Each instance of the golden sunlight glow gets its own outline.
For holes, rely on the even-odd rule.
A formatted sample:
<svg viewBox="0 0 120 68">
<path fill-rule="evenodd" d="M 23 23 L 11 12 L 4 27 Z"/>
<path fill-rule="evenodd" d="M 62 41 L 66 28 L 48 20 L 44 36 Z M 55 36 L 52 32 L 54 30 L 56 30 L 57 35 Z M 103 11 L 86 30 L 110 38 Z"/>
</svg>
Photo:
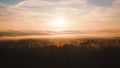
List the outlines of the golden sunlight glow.
<svg viewBox="0 0 120 68">
<path fill-rule="evenodd" d="M 65 30 L 66 26 L 67 28 L 68 23 L 65 19 L 61 18 L 59 18 L 52 20 L 52 22 L 50 24 L 53 29 L 59 31 Z"/>
<path fill-rule="evenodd" d="M 55 19 L 54 21 L 53 19 L 52 25 L 56 27 L 61 27 L 61 28 L 66 26 L 67 23 L 66 20 L 62 19 Z"/>
</svg>

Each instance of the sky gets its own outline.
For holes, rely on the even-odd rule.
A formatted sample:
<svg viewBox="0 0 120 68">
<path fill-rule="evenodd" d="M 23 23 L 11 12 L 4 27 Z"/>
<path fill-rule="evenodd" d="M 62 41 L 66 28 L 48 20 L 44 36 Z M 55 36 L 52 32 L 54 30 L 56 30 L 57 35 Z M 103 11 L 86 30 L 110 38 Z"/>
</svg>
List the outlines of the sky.
<svg viewBox="0 0 120 68">
<path fill-rule="evenodd" d="M 86 32 L 91 30 L 92 31 L 97 31 L 97 33 L 102 32 L 106 30 L 109 30 L 105 32 L 108 34 L 114 32 L 120 35 L 119 31 L 120 29 L 120 0 L 0 0 L 0 31 L 6 31 L 10 30 L 23 31 L 27 30 L 38 31 L 52 31 L 61 30 L 78 31 L 82 31 Z M 62 25 L 56 23 L 60 23 L 62 22 L 64 24 Z M 57 21 L 54 23 L 52 22 Z M 62 21 L 61 22 L 57 22 L 60 21 Z M 62 26 L 57 26 L 60 25 Z"/>
</svg>

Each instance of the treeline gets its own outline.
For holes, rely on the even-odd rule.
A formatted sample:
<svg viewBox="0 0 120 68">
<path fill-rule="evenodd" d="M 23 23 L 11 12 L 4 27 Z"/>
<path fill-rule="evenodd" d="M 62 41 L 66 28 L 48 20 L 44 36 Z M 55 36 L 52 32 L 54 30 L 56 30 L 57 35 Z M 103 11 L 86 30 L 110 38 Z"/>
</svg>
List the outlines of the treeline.
<svg viewBox="0 0 120 68">
<path fill-rule="evenodd" d="M 1 45 L 7 46 L 12 45 L 14 46 L 10 48 L 8 47 L 1 47 L 0 50 L 0 68 L 119 68 L 120 66 L 120 47 L 118 46 L 116 46 L 117 45 L 119 45 L 120 45 L 120 40 L 86 40 L 79 42 L 79 46 L 67 44 L 63 44 L 65 45 L 59 47 L 51 44 L 54 44 L 46 40 L 41 40 L 37 41 L 33 40 L 23 40 L 21 41 L 4 41 L 0 42 L 0 46 Z M 28 45 L 32 46 L 31 45 L 30 43 L 39 43 L 40 45 L 40 41 L 46 44 L 50 43 L 51 45 L 46 45 L 38 47 L 33 47 L 29 48 Z M 98 46 L 91 46 L 91 45 L 93 42 L 98 45 L 98 44 L 102 44 Z M 15 46 L 21 46 L 22 44 L 23 46 L 19 48 Z M 76 40 L 71 41 L 74 42 L 78 40 Z M 113 44 L 117 44 L 115 46 L 114 47 Z M 106 42 L 106 43 L 102 43 L 102 42 Z M 105 46 L 101 45 L 104 44 Z M 110 43 L 107 43 L 108 41 Z M 7 44 L 9 43 L 9 45 Z M 33 46 L 35 46 L 34 44 Z M 109 44 L 111 45 L 108 45 Z M 24 47 L 25 46 L 27 47 Z"/>
<path fill-rule="evenodd" d="M 20 40 L 1 40 L 0 43 L 0 48 L 38 48 L 47 46 L 51 46 L 62 47 L 65 45 L 77 46 L 77 47 L 81 46 L 79 47 L 83 46 L 92 47 L 99 47 L 104 46 L 105 48 L 105 46 L 120 47 L 120 39 L 89 39 L 91 40 L 87 39 L 83 40 L 85 39 L 81 40 L 83 39 L 72 39 L 74 40 L 68 39 L 66 40 L 60 39 L 61 40 L 57 39 L 53 40 L 55 39 L 52 40 L 48 39 L 43 40 L 41 39 L 22 39 Z"/>
</svg>

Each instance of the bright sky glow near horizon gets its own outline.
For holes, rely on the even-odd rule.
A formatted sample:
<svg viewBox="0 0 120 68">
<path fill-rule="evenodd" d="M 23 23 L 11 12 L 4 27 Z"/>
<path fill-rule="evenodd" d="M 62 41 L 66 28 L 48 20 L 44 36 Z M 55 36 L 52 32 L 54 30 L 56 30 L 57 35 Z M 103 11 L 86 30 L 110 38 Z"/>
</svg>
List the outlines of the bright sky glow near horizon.
<svg viewBox="0 0 120 68">
<path fill-rule="evenodd" d="M 115 31 L 116 34 L 117 32 L 117 35 L 120 35 L 120 0 L 0 0 L 0 31 L 14 30 L 19 31 L 29 30 L 36 31 L 60 31 L 65 30 L 78 31 L 86 31 L 93 30 L 97 31 L 97 30 L 105 32 L 103 31 L 107 29 L 108 29 L 108 35 L 110 30 Z"/>
</svg>

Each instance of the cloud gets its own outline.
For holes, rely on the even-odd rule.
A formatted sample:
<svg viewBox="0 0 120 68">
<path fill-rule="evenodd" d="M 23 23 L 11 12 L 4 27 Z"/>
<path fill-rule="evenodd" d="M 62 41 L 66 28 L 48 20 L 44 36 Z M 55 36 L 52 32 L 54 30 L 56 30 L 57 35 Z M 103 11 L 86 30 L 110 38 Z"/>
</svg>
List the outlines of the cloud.
<svg viewBox="0 0 120 68">
<path fill-rule="evenodd" d="M 94 37 L 100 37 L 98 36 L 102 37 L 106 36 L 109 37 L 107 36 L 112 37 L 119 37 L 120 35 L 120 30 L 118 29 L 104 29 L 102 30 L 94 30 L 80 31 L 76 31 L 68 30 L 59 32 L 55 31 L 39 31 L 41 32 L 35 31 L 15 31 L 11 30 L 7 31 L 0 31 L 0 37 L 6 37 L 21 36 L 54 36 L 58 35 L 59 36 L 63 35 L 67 36 L 68 35 L 69 36 L 70 35 L 74 37 L 75 36 L 84 36 L 85 37 L 90 36 L 91 38 Z"/>
<path fill-rule="evenodd" d="M 10 30 L 8 31 L 0 31 L 0 37 L 7 36 L 28 36 L 35 35 L 33 36 L 38 35 L 38 36 L 45 35 L 53 35 L 51 34 L 55 32 L 47 31 L 40 31 L 42 32 L 34 31 L 16 31 Z"/>
<path fill-rule="evenodd" d="M 119 14 L 119 9 L 116 8 L 120 8 L 120 7 L 117 7 L 120 5 L 114 4 L 114 3 L 118 0 L 114 0 L 114 2 L 113 4 L 112 0 L 111 1 L 107 0 L 104 2 L 103 0 L 95 1 L 96 2 L 99 4 L 99 1 L 105 3 L 107 6 L 106 2 L 112 2 L 111 7 L 107 8 L 109 7 L 102 6 L 104 7 L 99 7 L 95 5 L 93 6 L 87 3 L 89 1 L 83 0 L 70 0 L 72 1 L 66 0 L 62 0 L 58 1 L 54 0 L 27 0 L 20 2 L 14 5 L 10 6 L 10 10 L 16 13 L 18 15 L 16 16 L 21 16 L 27 18 L 25 19 L 29 19 L 29 18 L 34 20 L 41 19 L 41 17 L 46 17 L 44 18 L 48 19 L 50 18 L 51 20 L 51 17 L 59 15 L 59 14 L 64 16 L 71 17 L 73 16 L 75 18 L 84 18 L 85 16 L 89 16 L 102 17 L 100 18 L 108 16 L 111 17 L 116 14 L 116 16 L 118 12 Z M 112 12 L 109 12 L 110 11 Z M 36 17 L 38 18 L 35 18 Z"/>
<path fill-rule="evenodd" d="M 18 1 L 13 4 L 8 4 L 4 2 L 0 3 L 0 14 L 5 14 L 0 16 L 0 21 L 9 23 L 7 24 L 11 26 L 16 23 L 16 25 L 20 27 L 19 28 L 32 29 L 49 29 L 49 25 L 45 25 L 48 23 L 53 19 L 60 16 L 61 17 L 65 18 L 69 20 L 70 20 L 70 24 L 72 22 L 73 24 L 76 23 L 75 27 L 78 26 L 77 29 L 81 29 L 80 26 L 83 27 L 87 27 L 83 25 L 89 22 L 90 23 L 95 23 L 100 24 L 98 23 L 103 23 L 103 25 L 104 26 L 106 22 L 108 23 L 114 22 L 120 22 L 120 0 L 101 0 L 21 0 L 23 1 Z M 119 26 L 120 24 L 116 24 Z M 99 25 L 95 25 L 98 26 L 99 28 Z M 19 26 L 20 24 L 22 26 Z M 1 26 L 4 27 L 6 26 Z M 11 28 L 13 27 L 8 27 Z M 83 24 L 80 24 L 81 23 Z M 113 23 L 111 24 L 112 25 Z M 107 25 L 108 26 L 109 24 Z"/>
<path fill-rule="evenodd" d="M 108 7 L 112 5 L 114 1 L 117 1 L 115 0 L 87 0 L 87 2 L 96 6 L 103 7 Z"/>
<path fill-rule="evenodd" d="M 95 5 L 91 7 L 94 7 L 92 11 L 89 11 L 89 14 L 83 16 L 83 19 L 93 20 L 94 21 L 99 21 L 97 22 L 101 21 L 104 22 L 102 21 L 108 22 L 106 21 L 111 22 L 109 21 L 113 22 L 111 21 L 117 21 L 115 22 L 120 21 L 119 19 L 120 17 L 119 18 L 120 14 L 119 16 L 120 10 L 120 1 L 118 0 L 113 0 L 115 1 L 111 4 L 112 5 L 108 7 L 104 6 L 100 7 Z M 117 15 L 118 18 L 116 18 Z M 108 1 L 110 0 L 105 0 Z M 96 0 L 96 1 L 97 1 L 98 0 Z"/>
<path fill-rule="evenodd" d="M 15 4 L 20 2 L 25 0 L 0 0 L 0 2 L 5 3 L 9 5 Z"/>
</svg>

